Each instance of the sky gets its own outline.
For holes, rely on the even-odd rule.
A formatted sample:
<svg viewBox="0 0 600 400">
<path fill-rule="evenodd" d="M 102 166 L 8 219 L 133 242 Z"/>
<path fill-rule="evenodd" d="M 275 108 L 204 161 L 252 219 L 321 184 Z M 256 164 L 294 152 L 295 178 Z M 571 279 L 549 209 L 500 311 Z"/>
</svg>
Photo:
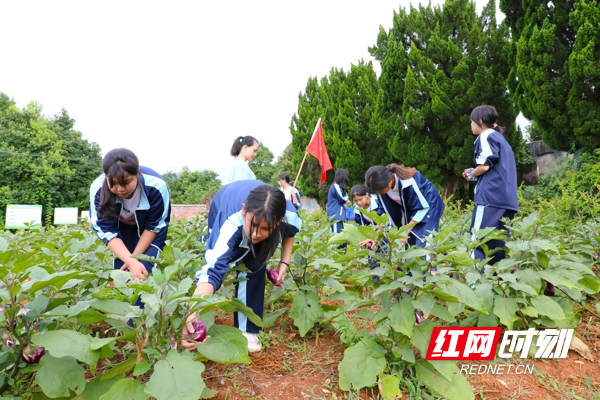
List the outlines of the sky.
<svg viewBox="0 0 600 400">
<path fill-rule="evenodd" d="M 185 165 L 192 170 L 212 169 L 226 182 L 233 160 L 229 152 L 236 136 L 252 135 L 270 149 L 277 158 L 292 139 L 289 129 L 291 118 L 297 111 L 299 93 L 303 92 L 310 77 L 323 78 L 333 67 L 347 71 L 361 60 L 372 61 L 379 76 L 379 63 L 370 56 L 368 48 L 376 43 L 380 25 L 387 30 L 392 26 L 393 11 L 411 5 L 409 0 L 382 0 L 224 1 L 58 1 L 0 1 L 0 32 L 3 38 L 0 55 L 0 90 L 22 107 L 34 100 L 42 105 L 44 114 L 51 117 L 65 108 L 85 139 L 99 144 L 103 154 L 114 148 L 125 147 L 135 152 L 142 164 L 162 173 L 181 170 Z M 487 1 L 476 0 L 478 13 Z M 444 3 L 432 0 L 433 5 Z"/>
</svg>

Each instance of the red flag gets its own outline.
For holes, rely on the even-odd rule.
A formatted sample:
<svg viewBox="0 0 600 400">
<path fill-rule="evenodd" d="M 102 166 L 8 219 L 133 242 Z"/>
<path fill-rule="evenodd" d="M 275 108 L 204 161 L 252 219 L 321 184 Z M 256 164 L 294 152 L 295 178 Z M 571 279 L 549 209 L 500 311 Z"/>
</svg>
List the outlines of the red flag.
<svg viewBox="0 0 600 400">
<path fill-rule="evenodd" d="M 323 135 L 321 119 L 319 119 L 316 127 L 310 142 L 307 148 L 306 152 L 311 155 L 317 159 L 322 168 L 322 175 L 321 184 L 326 181 L 326 171 L 333 169 L 325 144 Z"/>
</svg>

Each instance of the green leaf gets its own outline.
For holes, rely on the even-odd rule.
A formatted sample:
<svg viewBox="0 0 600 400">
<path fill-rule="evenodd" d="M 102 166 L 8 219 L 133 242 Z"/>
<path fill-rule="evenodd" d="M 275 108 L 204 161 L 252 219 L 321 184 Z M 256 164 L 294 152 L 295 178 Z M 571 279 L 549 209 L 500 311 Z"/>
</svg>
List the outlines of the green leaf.
<svg viewBox="0 0 600 400">
<path fill-rule="evenodd" d="M 532 269 L 519 269 L 514 273 L 521 282 L 526 284 L 534 289 L 538 294 L 542 287 L 542 283 L 540 280 L 540 274 L 536 271 Z"/>
<path fill-rule="evenodd" d="M 282 308 L 270 313 L 263 316 L 263 327 L 269 327 L 273 325 L 278 317 L 284 314 L 289 310 L 286 308 Z"/>
<path fill-rule="evenodd" d="M 133 371 L 133 376 L 139 376 L 145 374 L 152 366 L 152 364 L 148 362 L 144 361 L 141 362 L 135 365 L 135 367 Z"/>
<path fill-rule="evenodd" d="M 32 342 L 38 346 L 44 347 L 52 356 L 59 358 L 68 356 L 73 357 L 78 360 L 85 363 L 94 369 L 99 358 L 99 354 L 91 349 L 92 338 L 88 335 L 84 335 L 74 331 L 68 330 L 57 330 L 53 331 L 46 331 L 40 335 L 32 336 Z"/>
<path fill-rule="evenodd" d="M 91 306 L 96 309 L 102 312 L 124 316 L 128 314 L 132 311 L 131 307 L 133 307 L 128 303 L 124 302 L 114 299 L 96 299 L 92 302 Z"/>
<path fill-rule="evenodd" d="M 534 307 L 528 306 L 529 307 L 525 307 L 520 310 L 524 315 L 532 317 L 538 317 L 538 313 L 536 309 Z"/>
<path fill-rule="evenodd" d="M 131 354 L 128 359 L 118 364 L 113 367 L 102 376 L 101 380 L 109 380 L 113 378 L 119 377 L 133 370 L 137 362 L 136 358 L 136 354 Z"/>
<path fill-rule="evenodd" d="M 599 279 L 592 276 L 587 275 L 580 279 L 578 283 L 584 287 L 590 290 L 590 294 L 595 294 L 596 292 L 597 294 L 600 289 L 600 281 Z"/>
<path fill-rule="evenodd" d="M 421 310 L 426 318 L 428 317 L 434 305 L 435 305 L 436 299 L 432 296 L 425 294 L 416 299 L 412 300 L 412 304 L 416 310 L 417 309 Z"/>
<path fill-rule="evenodd" d="M 419 258 L 429 255 L 432 251 L 431 249 L 423 248 L 420 247 L 418 248 L 409 249 L 400 255 L 404 260 Z"/>
<path fill-rule="evenodd" d="M 545 251 L 551 251 L 556 254 L 560 253 L 556 245 L 552 242 L 546 239 L 542 239 L 534 238 L 536 239 L 531 239 L 529 242 L 530 246 L 536 247 L 541 249 Z"/>
<path fill-rule="evenodd" d="M 251 362 L 248 356 L 247 349 L 247 340 L 239 329 L 223 325 L 213 325 L 208 332 L 209 337 L 204 343 L 196 343 L 197 353 L 205 359 L 211 360 L 223 364 L 228 364 L 239 363 L 250 364 Z"/>
<path fill-rule="evenodd" d="M 374 341 L 367 339 L 363 340 L 345 350 L 343 360 L 338 364 L 339 376 L 339 385 L 342 390 L 359 389 L 365 387 L 371 387 L 377 384 L 378 375 L 383 371 L 387 364 L 383 356 L 374 357 L 374 353 L 378 356 L 386 351 Z"/>
<path fill-rule="evenodd" d="M 452 251 L 441 259 L 440 262 L 445 263 L 450 263 L 457 266 L 464 266 L 474 268 L 475 264 L 474 260 L 469 253 L 462 251 Z"/>
<path fill-rule="evenodd" d="M 432 309 L 431 313 L 435 316 L 448 322 L 453 323 L 456 321 L 456 320 L 448 310 L 444 307 L 439 305 L 435 305 Z"/>
<path fill-rule="evenodd" d="M 563 271 L 560 271 L 556 269 L 550 269 L 539 272 L 541 278 L 551 283 L 556 286 L 562 286 L 573 289 L 580 289 L 577 283 L 566 277 Z"/>
<path fill-rule="evenodd" d="M 40 360 L 40 368 L 36 374 L 35 381 L 42 389 L 44 393 L 49 397 L 64 397 L 69 396 L 71 390 L 78 394 L 82 393 L 86 387 L 85 371 L 77 362 L 75 358 L 69 357 L 56 358 L 46 353 Z"/>
<path fill-rule="evenodd" d="M 399 399 L 403 396 L 400 390 L 400 379 L 394 375 L 380 374 L 381 389 L 381 393 L 380 393 L 384 400 L 392 400 Z"/>
<path fill-rule="evenodd" d="M 388 314 L 389 324 L 395 331 L 403 334 L 411 338 L 415 322 L 414 308 L 411 303 L 411 299 L 405 295 L 399 303 L 395 304 L 391 309 L 390 313 Z"/>
<path fill-rule="evenodd" d="M 410 341 L 415 347 L 417 347 L 422 354 L 426 354 L 434 327 L 435 326 L 432 322 L 428 321 L 424 321 L 424 322 L 414 327 L 413 335 L 411 336 Z"/>
<path fill-rule="evenodd" d="M 312 328 L 317 320 L 323 313 L 323 311 L 319 303 L 319 298 L 316 293 L 310 292 L 299 291 L 295 296 L 290 310 L 289 315 L 294 320 L 294 324 L 298 327 L 301 337 L 304 337 L 308 331 Z"/>
<path fill-rule="evenodd" d="M 497 327 L 498 325 L 498 320 L 495 314 L 491 313 L 487 314 L 481 314 L 478 316 L 477 325 L 479 327 Z"/>
<path fill-rule="evenodd" d="M 202 394 L 205 384 L 201 376 L 204 369 L 204 365 L 178 353 L 174 350 L 171 350 L 165 359 L 157 362 L 154 367 L 154 371 L 146 386 L 145 392 L 159 400 L 198 400 Z"/>
<path fill-rule="evenodd" d="M 450 400 L 470 400 L 475 398 L 471 387 L 465 377 L 461 375 L 456 367 L 454 367 L 453 375 L 451 380 L 447 379 L 434 368 L 431 363 L 423 359 L 419 359 L 415 366 L 417 375 L 417 379 L 433 392 L 445 399 Z"/>
<path fill-rule="evenodd" d="M 563 310 L 557 302 L 550 297 L 546 296 L 540 296 L 531 299 L 531 304 L 535 307 L 539 314 L 548 316 L 550 319 L 557 320 L 563 320 L 566 318 Z"/>
<path fill-rule="evenodd" d="M 101 396 L 99 400 L 126 400 L 130 399 L 137 400 L 144 400 L 148 399 L 148 395 L 144 393 L 144 387 L 141 383 L 134 379 L 130 378 L 127 378 L 116 381 L 112 386 L 106 393 Z"/>
<path fill-rule="evenodd" d="M 412 349 L 408 344 L 404 343 L 398 343 L 397 345 L 392 348 L 392 350 L 395 356 L 401 358 L 406 361 L 410 363 L 414 363 L 415 361 L 414 351 Z"/>
<path fill-rule="evenodd" d="M 538 292 L 535 289 L 528 285 L 524 283 L 520 282 L 513 282 L 515 283 L 510 283 L 509 286 L 516 291 L 521 291 L 533 296 L 537 296 Z"/>
<path fill-rule="evenodd" d="M 495 299 L 493 312 L 499 318 L 501 323 L 505 325 L 509 330 L 512 330 L 514 322 L 518 320 L 518 316 L 516 314 L 520 307 L 513 298 L 504 298 L 500 296 L 496 296 Z"/>
<path fill-rule="evenodd" d="M 98 376 L 91 381 L 87 383 L 85 389 L 81 394 L 81 400 L 99 400 L 101 396 L 107 392 L 118 379 L 105 380 L 101 380 L 101 376 Z"/>
<path fill-rule="evenodd" d="M 344 223 L 344 230 L 340 233 L 334 235 L 330 238 L 328 243 L 333 244 L 351 243 L 354 246 L 358 246 L 361 241 L 365 239 L 365 236 L 359 231 L 358 226 L 354 224 Z"/>
</svg>

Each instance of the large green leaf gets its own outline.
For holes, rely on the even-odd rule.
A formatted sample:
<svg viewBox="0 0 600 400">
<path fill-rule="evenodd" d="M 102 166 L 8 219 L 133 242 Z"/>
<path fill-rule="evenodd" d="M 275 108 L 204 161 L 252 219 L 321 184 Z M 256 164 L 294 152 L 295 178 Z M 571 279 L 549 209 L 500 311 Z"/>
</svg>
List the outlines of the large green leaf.
<svg viewBox="0 0 600 400">
<path fill-rule="evenodd" d="M 518 316 L 516 314 L 520 307 L 513 298 L 505 298 L 500 296 L 496 296 L 495 299 L 493 312 L 499 318 L 501 323 L 505 325 L 510 330 L 512 330 L 514 322 L 518 320 Z"/>
<path fill-rule="evenodd" d="M 136 354 L 131 354 L 128 359 L 114 366 L 102 376 L 101 380 L 107 380 L 119 377 L 133 370 L 137 362 L 136 358 Z"/>
<path fill-rule="evenodd" d="M 223 364 L 241 363 L 250 364 L 251 362 L 248 356 L 247 347 L 247 340 L 239 329 L 233 327 L 221 325 L 213 325 L 208 332 L 209 337 L 205 342 L 196 344 L 198 354 L 202 358 L 214 361 Z"/>
<path fill-rule="evenodd" d="M 409 297 L 404 296 L 399 303 L 396 303 L 391 309 L 390 313 L 388 314 L 389 324 L 395 331 L 403 334 L 411 338 L 415 322 L 414 308 Z"/>
<path fill-rule="evenodd" d="M 451 251 L 448 255 L 444 256 L 440 261 L 443 263 L 450 263 L 454 265 L 461 266 L 474 267 L 475 264 L 474 260 L 469 253 L 462 251 Z"/>
<path fill-rule="evenodd" d="M 420 381 L 433 392 L 445 399 L 450 400 L 470 400 L 475 398 L 471 387 L 466 378 L 459 373 L 458 368 L 454 367 L 452 379 L 450 380 L 443 376 L 440 372 L 435 369 L 431 363 L 423 359 L 419 359 L 416 364 L 417 379 Z"/>
<path fill-rule="evenodd" d="M 513 282 L 515 283 L 510 283 L 509 286 L 516 291 L 521 291 L 533 296 L 536 296 L 538 293 L 535 289 L 528 285 L 524 283 L 520 282 Z"/>
<path fill-rule="evenodd" d="M 580 289 L 577 282 L 578 278 L 574 283 L 572 280 L 565 276 L 565 271 L 560 271 L 556 269 L 550 269 L 548 270 L 544 270 L 539 272 L 541 278 L 551 283 L 556 286 L 562 286 L 573 289 Z"/>
<path fill-rule="evenodd" d="M 547 296 L 539 296 L 536 298 L 532 298 L 531 301 L 532 305 L 535 307 L 539 314 L 548 316 L 550 319 L 557 320 L 563 320 L 566 318 L 563 310 L 558 303 L 551 298 Z"/>
<path fill-rule="evenodd" d="M 64 397 L 70 395 L 70 390 L 78 394 L 82 393 L 86 387 L 85 371 L 77 362 L 75 358 L 69 357 L 56 358 L 47 353 L 39 360 L 40 368 L 36 374 L 35 381 L 42 389 L 45 394 L 49 397 Z"/>
<path fill-rule="evenodd" d="M 269 327 L 273 325 L 278 317 L 282 315 L 289 310 L 286 308 L 282 308 L 280 309 L 274 311 L 274 312 L 267 314 L 263 316 L 263 327 Z"/>
<path fill-rule="evenodd" d="M 117 380 L 116 378 L 109 380 L 102 380 L 100 375 L 95 378 L 86 384 L 85 390 L 81 394 L 81 400 L 99 400 L 101 396 L 110 390 L 110 389 Z"/>
<path fill-rule="evenodd" d="M 127 378 L 119 380 L 113 384 L 109 390 L 101 396 L 99 400 L 145 400 L 150 397 L 144 391 L 145 386 L 136 380 L 131 378 Z"/>
<path fill-rule="evenodd" d="M 385 350 L 375 342 L 364 338 L 363 340 L 345 350 L 343 360 L 338 364 L 339 376 L 339 385 L 342 390 L 359 389 L 365 387 L 371 387 L 377 384 L 378 376 L 383 370 L 387 364 L 384 356 Z"/>
<path fill-rule="evenodd" d="M 434 327 L 433 323 L 429 321 L 425 321 L 422 323 L 414 327 L 413 335 L 410 339 L 411 343 L 416 347 L 417 347 L 422 354 L 426 354 Z"/>
<path fill-rule="evenodd" d="M 87 364 L 94 369 L 99 358 L 99 352 L 91 349 L 92 339 L 90 335 L 84 335 L 71 330 L 56 330 L 54 331 L 46 331 L 42 334 L 33 336 L 31 341 L 36 345 L 44 347 L 52 356 L 59 358 L 69 356 Z"/>
<path fill-rule="evenodd" d="M 294 323 L 299 329 L 300 334 L 303 338 L 308 331 L 312 328 L 317 320 L 323 313 L 323 311 L 319 303 L 319 298 L 317 294 L 312 292 L 298 291 L 294 297 L 292 305 L 290 309 L 289 316 L 294 319 Z"/>
<path fill-rule="evenodd" d="M 400 380 L 397 375 L 393 375 L 381 374 L 380 378 L 381 386 L 381 395 L 384 400 L 392 400 L 399 399 L 403 396 L 400 390 Z"/>
<path fill-rule="evenodd" d="M 171 350 L 165 359 L 157 362 L 154 367 L 154 371 L 150 379 L 146 385 L 145 392 L 159 400 L 197 400 L 201 397 L 205 384 L 201 376 L 205 366 L 201 362 L 196 362 L 187 356 L 179 354 L 176 350 Z"/>
</svg>

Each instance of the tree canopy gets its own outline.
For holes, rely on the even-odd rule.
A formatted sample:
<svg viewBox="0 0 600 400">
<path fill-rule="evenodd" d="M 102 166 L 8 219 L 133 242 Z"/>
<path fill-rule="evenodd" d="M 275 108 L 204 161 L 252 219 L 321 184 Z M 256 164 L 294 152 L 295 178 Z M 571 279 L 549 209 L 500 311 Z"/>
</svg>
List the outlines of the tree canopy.
<svg viewBox="0 0 600 400">
<path fill-rule="evenodd" d="M 162 175 L 167 183 L 169 190 L 172 204 L 202 204 L 205 197 L 215 193 L 222 187 L 222 183 L 218 178 L 218 174 L 212 170 L 192 171 L 186 166 L 178 173 L 170 171 Z"/>
<path fill-rule="evenodd" d="M 101 172 L 101 163 L 100 148 L 96 143 L 85 140 L 80 132 L 73 129 L 75 121 L 69 117 L 67 111 L 63 109 L 60 114 L 51 119 L 42 114 L 42 107 L 33 101 L 21 110 L 6 94 L 0 92 L 0 171 L 0 223 L 4 224 L 6 207 L 9 204 L 39 204 L 43 206 L 43 222 L 48 223 L 52 222 L 55 207 L 70 207 L 87 208 L 89 203 L 89 185 Z"/>
</svg>

